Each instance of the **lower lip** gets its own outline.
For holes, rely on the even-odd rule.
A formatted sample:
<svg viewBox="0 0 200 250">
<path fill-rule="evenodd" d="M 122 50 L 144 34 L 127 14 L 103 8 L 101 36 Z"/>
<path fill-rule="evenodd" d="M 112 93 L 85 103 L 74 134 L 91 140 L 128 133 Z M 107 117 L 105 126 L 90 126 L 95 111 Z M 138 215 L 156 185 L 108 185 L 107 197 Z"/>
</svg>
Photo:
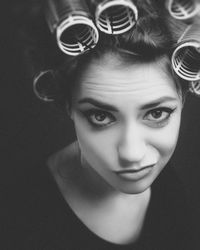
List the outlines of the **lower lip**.
<svg viewBox="0 0 200 250">
<path fill-rule="evenodd" d="M 138 171 L 128 172 L 117 172 L 117 175 L 123 179 L 131 181 L 137 181 L 146 177 L 152 170 L 154 166 L 155 165 L 151 165 L 151 166 L 145 168 Z"/>
</svg>

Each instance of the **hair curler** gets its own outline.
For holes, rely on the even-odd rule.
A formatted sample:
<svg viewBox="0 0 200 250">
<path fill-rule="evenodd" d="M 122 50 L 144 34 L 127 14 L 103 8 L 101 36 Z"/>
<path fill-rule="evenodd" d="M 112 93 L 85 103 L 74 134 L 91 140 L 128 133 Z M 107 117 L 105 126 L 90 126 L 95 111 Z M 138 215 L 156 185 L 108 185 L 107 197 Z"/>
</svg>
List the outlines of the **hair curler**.
<svg viewBox="0 0 200 250">
<path fill-rule="evenodd" d="M 167 0 L 166 3 L 167 8 L 171 16 L 175 18 L 183 21 L 185 20 L 189 20 L 193 18 L 197 15 L 200 10 L 200 2 L 199 4 L 198 0 Z"/>
<path fill-rule="evenodd" d="M 74 56 L 76 56 L 96 46 L 99 39 L 99 34 L 97 29 L 92 19 L 88 9 L 87 5 L 84 0 L 47 0 L 46 10 L 45 15 L 46 13 L 46 19 L 49 27 L 52 33 L 56 33 L 57 44 L 62 51 L 67 54 Z"/>
<path fill-rule="evenodd" d="M 135 24 L 138 18 L 138 12 L 137 8 L 134 3 L 130 0 L 106 0 L 97 5 L 95 16 L 96 22 L 97 27 L 103 32 L 109 34 L 113 34 L 115 35 L 123 33 L 131 29 Z"/>
<path fill-rule="evenodd" d="M 60 89 L 57 82 L 55 72 L 52 70 L 47 70 L 39 73 L 39 75 L 34 78 L 33 85 L 33 90 L 35 94 L 39 99 L 47 102 L 51 102 L 55 101 L 60 94 Z"/>
<path fill-rule="evenodd" d="M 189 87 L 189 91 L 198 96 L 199 98 L 200 96 L 200 81 L 196 81 L 198 82 L 190 82 Z"/>
<path fill-rule="evenodd" d="M 178 42 L 178 44 L 172 55 L 172 66 L 177 75 L 181 78 L 188 81 L 193 81 L 195 82 L 200 80 L 200 19 L 198 19 L 196 23 L 195 21 L 192 25 L 188 26 L 183 34 L 180 38 Z"/>
</svg>

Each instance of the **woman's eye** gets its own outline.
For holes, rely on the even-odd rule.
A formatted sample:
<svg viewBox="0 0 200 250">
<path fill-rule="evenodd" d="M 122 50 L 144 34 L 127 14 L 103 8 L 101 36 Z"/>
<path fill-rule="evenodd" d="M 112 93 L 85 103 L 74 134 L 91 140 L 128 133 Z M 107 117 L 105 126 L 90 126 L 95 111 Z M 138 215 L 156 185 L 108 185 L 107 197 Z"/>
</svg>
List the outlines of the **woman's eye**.
<svg viewBox="0 0 200 250">
<path fill-rule="evenodd" d="M 113 122 L 115 121 L 115 120 L 114 116 L 110 113 L 106 111 L 96 110 L 87 110 L 89 111 L 85 111 L 84 114 L 89 122 L 93 125 L 99 127 L 101 127 L 109 125 Z"/>
<path fill-rule="evenodd" d="M 162 123 L 166 122 L 170 117 L 170 115 L 174 112 L 175 108 L 173 109 L 165 107 L 161 108 L 158 108 L 148 111 L 147 115 L 145 116 L 145 120 L 147 120 L 151 122 L 157 123 L 162 125 Z"/>
</svg>

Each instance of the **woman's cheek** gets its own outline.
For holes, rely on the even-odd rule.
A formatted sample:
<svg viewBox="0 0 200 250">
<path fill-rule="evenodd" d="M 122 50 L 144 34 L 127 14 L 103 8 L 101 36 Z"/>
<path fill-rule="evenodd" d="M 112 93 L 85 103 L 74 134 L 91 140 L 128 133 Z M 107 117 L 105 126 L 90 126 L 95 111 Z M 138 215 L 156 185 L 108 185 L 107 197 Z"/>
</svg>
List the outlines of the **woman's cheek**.
<svg viewBox="0 0 200 250">
<path fill-rule="evenodd" d="M 85 156 L 91 160 L 94 159 L 99 160 L 106 163 L 111 155 L 113 156 L 113 153 L 114 151 L 111 138 L 109 138 L 102 133 L 95 134 L 95 133 L 80 133 L 77 135 L 79 143 L 81 147 L 82 152 Z"/>
<path fill-rule="evenodd" d="M 162 128 L 155 131 L 154 136 L 151 137 L 149 141 L 151 141 L 151 145 L 157 149 L 160 153 L 161 156 L 169 157 L 170 158 L 174 151 L 176 147 L 179 134 L 180 122 L 180 117 L 178 116 L 176 117 L 174 117 L 174 118 L 167 126 Z"/>
<path fill-rule="evenodd" d="M 86 122 L 83 123 L 80 119 L 77 118 L 74 120 L 75 124 L 75 128 L 77 136 L 77 139 L 80 146 L 81 151 L 83 155 L 89 163 L 93 164 L 97 164 L 97 160 L 100 163 L 106 164 L 106 165 L 110 163 L 116 158 L 115 153 L 115 149 L 116 133 L 114 128 L 108 129 L 101 129 L 103 130 L 94 129 Z"/>
</svg>

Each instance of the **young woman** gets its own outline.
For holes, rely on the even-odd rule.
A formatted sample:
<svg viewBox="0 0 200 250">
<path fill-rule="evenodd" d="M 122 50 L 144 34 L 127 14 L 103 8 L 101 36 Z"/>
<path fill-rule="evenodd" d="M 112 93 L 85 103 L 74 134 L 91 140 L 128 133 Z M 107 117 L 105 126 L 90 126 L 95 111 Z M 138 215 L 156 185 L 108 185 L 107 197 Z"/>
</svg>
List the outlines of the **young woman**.
<svg viewBox="0 0 200 250">
<path fill-rule="evenodd" d="M 63 104 L 66 112 L 73 121 L 77 138 L 75 142 L 49 157 L 48 161 L 32 179 L 37 179 L 30 195 L 33 207 L 28 217 L 30 221 L 29 230 L 23 242 L 26 249 L 65 249 L 69 250 L 88 249 L 141 249 L 145 250 L 180 249 L 192 249 L 190 234 L 189 220 L 183 188 L 174 171 L 170 166 L 169 161 L 175 149 L 179 133 L 181 117 L 186 90 L 185 83 L 176 78 L 171 69 L 170 56 L 173 40 L 173 35 L 164 19 L 160 17 L 156 9 L 152 9 L 151 3 L 145 1 L 144 5 L 139 6 L 141 17 L 134 28 L 124 34 L 113 36 L 102 34 L 96 47 L 77 57 L 70 59 L 66 55 L 62 66 L 55 70 L 61 92 L 56 101 Z"/>
<path fill-rule="evenodd" d="M 79 220 L 86 231 L 90 231 L 100 239 L 119 245 L 125 245 L 137 242 L 144 233 L 146 222 L 152 217 L 147 212 L 154 206 L 155 211 L 150 211 L 155 215 L 152 224 L 147 233 L 151 243 L 154 237 L 163 244 L 168 241 L 170 237 L 177 236 L 178 230 L 183 231 L 179 227 L 184 221 L 177 222 L 181 207 L 172 209 L 168 195 L 173 191 L 173 174 L 170 178 L 170 168 L 167 164 L 175 148 L 178 136 L 183 102 L 183 94 L 181 88 L 176 83 L 169 70 L 169 62 L 166 56 L 160 56 L 152 61 L 146 62 L 142 61 L 133 54 L 127 60 L 127 55 L 121 54 L 117 51 L 107 52 L 99 57 L 91 59 L 85 65 L 84 69 L 79 75 L 80 79 L 73 83 L 74 87 L 71 94 L 71 102 L 68 106 L 68 112 L 74 123 L 77 137 L 77 141 L 49 158 L 48 165 L 60 191 L 72 216 Z M 157 177 L 163 180 L 158 189 L 160 198 L 154 198 L 154 190 L 150 187 Z M 166 172 L 162 177 L 158 177 L 160 173 L 166 167 Z M 165 204 L 168 211 L 157 207 Z M 166 181 L 169 189 L 166 194 L 162 188 L 166 188 Z M 180 239 L 173 239 L 173 244 L 177 244 Z M 153 234 L 159 229 L 159 236 Z M 147 244 L 147 240 L 143 239 L 142 244 Z M 164 180 L 168 174 L 168 180 Z M 157 226 L 163 220 L 162 225 Z M 72 222 L 70 228 L 74 226 Z"/>
</svg>

